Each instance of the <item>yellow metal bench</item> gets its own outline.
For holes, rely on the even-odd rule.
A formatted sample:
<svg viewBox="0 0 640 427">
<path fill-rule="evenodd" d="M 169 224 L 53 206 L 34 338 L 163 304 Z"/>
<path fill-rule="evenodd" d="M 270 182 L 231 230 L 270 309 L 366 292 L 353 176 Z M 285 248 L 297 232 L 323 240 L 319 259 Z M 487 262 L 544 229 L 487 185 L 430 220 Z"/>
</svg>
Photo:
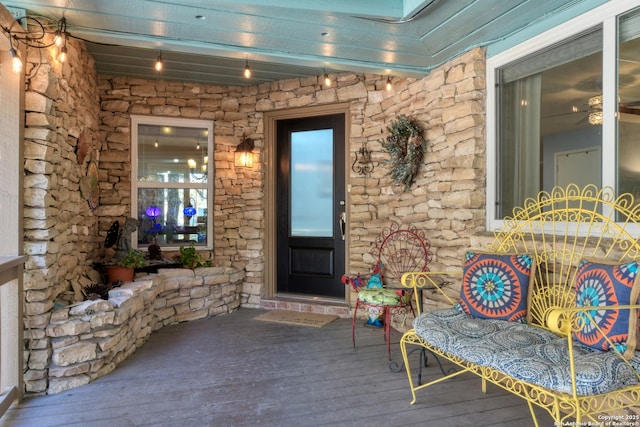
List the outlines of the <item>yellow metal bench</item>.
<svg viewBox="0 0 640 427">
<path fill-rule="evenodd" d="M 404 334 L 400 343 L 414 404 L 417 391 L 466 372 L 474 373 L 482 378 L 482 391 L 486 393 L 486 381 L 490 382 L 527 400 L 536 427 L 535 405 L 546 410 L 558 425 L 601 425 L 611 413 L 620 416 L 616 420 L 640 426 L 638 415 L 628 409 L 640 406 L 640 351 L 636 351 L 639 283 L 635 280 L 640 253 L 640 208 L 629 193 L 616 198 L 611 188 L 600 190 L 593 186 L 581 188 L 571 185 L 566 188 L 554 188 L 551 193 L 541 192 L 536 199 L 527 199 L 522 207 L 514 209 L 513 217 L 506 218 L 502 229 L 495 232 L 494 241 L 488 246 L 486 258 L 491 259 L 510 254 L 520 254 L 516 260 L 531 260 L 528 290 L 520 296 L 526 299 L 526 316 L 520 321 L 497 320 L 472 314 L 438 287 L 438 276 L 449 272 L 410 272 L 402 275 L 402 285 L 413 290 L 419 310 L 421 289 L 436 287 L 454 307 L 418 313 L 412 328 Z M 458 365 L 461 369 L 425 384 L 414 383 L 409 352 L 419 346 Z M 472 258 L 478 255 L 471 252 L 465 260 L 462 288 L 475 292 L 478 284 L 472 276 Z M 628 314 L 629 332 L 627 337 L 613 336 L 608 329 L 615 322 L 624 329 L 624 313 Z M 627 282 L 615 281 L 621 303 L 613 304 L 611 277 L 623 276 Z M 620 287 L 621 282 L 629 287 L 629 301 L 624 301 L 625 288 Z"/>
</svg>

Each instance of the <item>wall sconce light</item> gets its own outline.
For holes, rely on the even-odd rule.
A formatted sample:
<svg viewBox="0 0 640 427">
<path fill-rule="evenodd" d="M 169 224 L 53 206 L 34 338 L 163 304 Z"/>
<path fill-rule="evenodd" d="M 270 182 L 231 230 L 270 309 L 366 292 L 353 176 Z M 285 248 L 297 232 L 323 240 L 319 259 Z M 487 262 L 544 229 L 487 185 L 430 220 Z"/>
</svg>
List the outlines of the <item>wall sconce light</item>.
<svg viewBox="0 0 640 427">
<path fill-rule="evenodd" d="M 152 205 L 147 208 L 145 212 L 148 217 L 152 218 L 152 219 L 154 223 L 155 224 L 157 217 L 161 215 L 161 209 L 156 206 Z"/>
<path fill-rule="evenodd" d="M 371 159 L 371 153 L 366 148 L 365 142 L 363 142 L 361 148 L 355 152 L 355 159 L 352 165 L 352 170 L 359 175 L 363 175 L 368 176 L 371 174 L 375 167 Z"/>
<path fill-rule="evenodd" d="M 245 138 L 243 140 L 237 147 L 234 154 L 234 165 L 237 167 L 244 167 L 251 168 L 253 165 L 253 155 L 252 151 L 255 145 L 253 139 Z"/>
</svg>

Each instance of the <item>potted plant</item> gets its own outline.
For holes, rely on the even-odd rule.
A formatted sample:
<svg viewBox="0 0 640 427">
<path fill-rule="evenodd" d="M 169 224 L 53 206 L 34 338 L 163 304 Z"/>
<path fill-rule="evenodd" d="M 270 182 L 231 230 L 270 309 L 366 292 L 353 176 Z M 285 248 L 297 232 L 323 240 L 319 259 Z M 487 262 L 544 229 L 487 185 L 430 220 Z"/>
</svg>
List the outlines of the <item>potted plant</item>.
<svg viewBox="0 0 640 427">
<path fill-rule="evenodd" d="M 193 269 L 201 267 L 207 267 L 211 266 L 211 261 L 203 261 L 202 255 L 197 251 L 192 241 L 190 247 L 181 246 L 179 249 L 178 262 L 184 266 L 188 268 Z"/>
<path fill-rule="evenodd" d="M 112 283 L 120 280 L 124 282 L 129 282 L 133 281 L 135 268 L 145 267 L 146 263 L 146 259 L 144 253 L 133 249 L 130 249 L 123 258 L 119 261 L 117 265 L 108 266 L 107 269 L 108 282 Z"/>
</svg>

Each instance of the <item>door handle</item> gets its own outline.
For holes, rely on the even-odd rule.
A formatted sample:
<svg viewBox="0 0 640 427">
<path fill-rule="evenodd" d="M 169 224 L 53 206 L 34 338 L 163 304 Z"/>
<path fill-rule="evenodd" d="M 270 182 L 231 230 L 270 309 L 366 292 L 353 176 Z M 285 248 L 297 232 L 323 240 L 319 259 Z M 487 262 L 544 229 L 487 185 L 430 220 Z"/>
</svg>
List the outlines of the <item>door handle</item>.
<svg viewBox="0 0 640 427">
<path fill-rule="evenodd" d="M 344 212 L 343 211 L 340 215 L 339 223 L 342 240 L 345 240 L 346 238 L 346 213 Z"/>
</svg>

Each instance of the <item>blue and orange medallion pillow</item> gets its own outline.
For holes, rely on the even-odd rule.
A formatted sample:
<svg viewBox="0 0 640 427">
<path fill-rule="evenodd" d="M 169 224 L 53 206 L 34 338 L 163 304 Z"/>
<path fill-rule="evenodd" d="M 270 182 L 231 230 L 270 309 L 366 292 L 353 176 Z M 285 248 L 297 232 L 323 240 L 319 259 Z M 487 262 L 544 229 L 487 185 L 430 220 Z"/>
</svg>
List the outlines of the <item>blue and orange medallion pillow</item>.
<svg viewBox="0 0 640 427">
<path fill-rule="evenodd" d="M 535 266 L 531 255 L 525 254 L 491 254 L 469 251 L 465 256 L 463 272 L 463 281 L 461 291 L 459 308 L 473 317 L 525 322 L 527 312 L 529 283 Z"/>
<path fill-rule="evenodd" d="M 637 303 L 640 286 L 635 285 L 638 278 L 638 271 L 639 265 L 637 261 L 631 261 L 619 264 L 611 264 L 606 262 L 583 260 L 579 265 L 576 274 L 575 284 L 576 290 L 576 306 L 581 307 L 592 307 L 619 305 L 632 305 Z M 578 324 L 582 328 L 573 334 L 574 339 L 583 344 L 595 349 L 607 351 L 611 349 L 611 344 L 626 358 L 633 357 L 636 344 L 636 327 L 638 315 L 636 309 L 610 310 L 594 310 L 578 312 Z"/>
</svg>

